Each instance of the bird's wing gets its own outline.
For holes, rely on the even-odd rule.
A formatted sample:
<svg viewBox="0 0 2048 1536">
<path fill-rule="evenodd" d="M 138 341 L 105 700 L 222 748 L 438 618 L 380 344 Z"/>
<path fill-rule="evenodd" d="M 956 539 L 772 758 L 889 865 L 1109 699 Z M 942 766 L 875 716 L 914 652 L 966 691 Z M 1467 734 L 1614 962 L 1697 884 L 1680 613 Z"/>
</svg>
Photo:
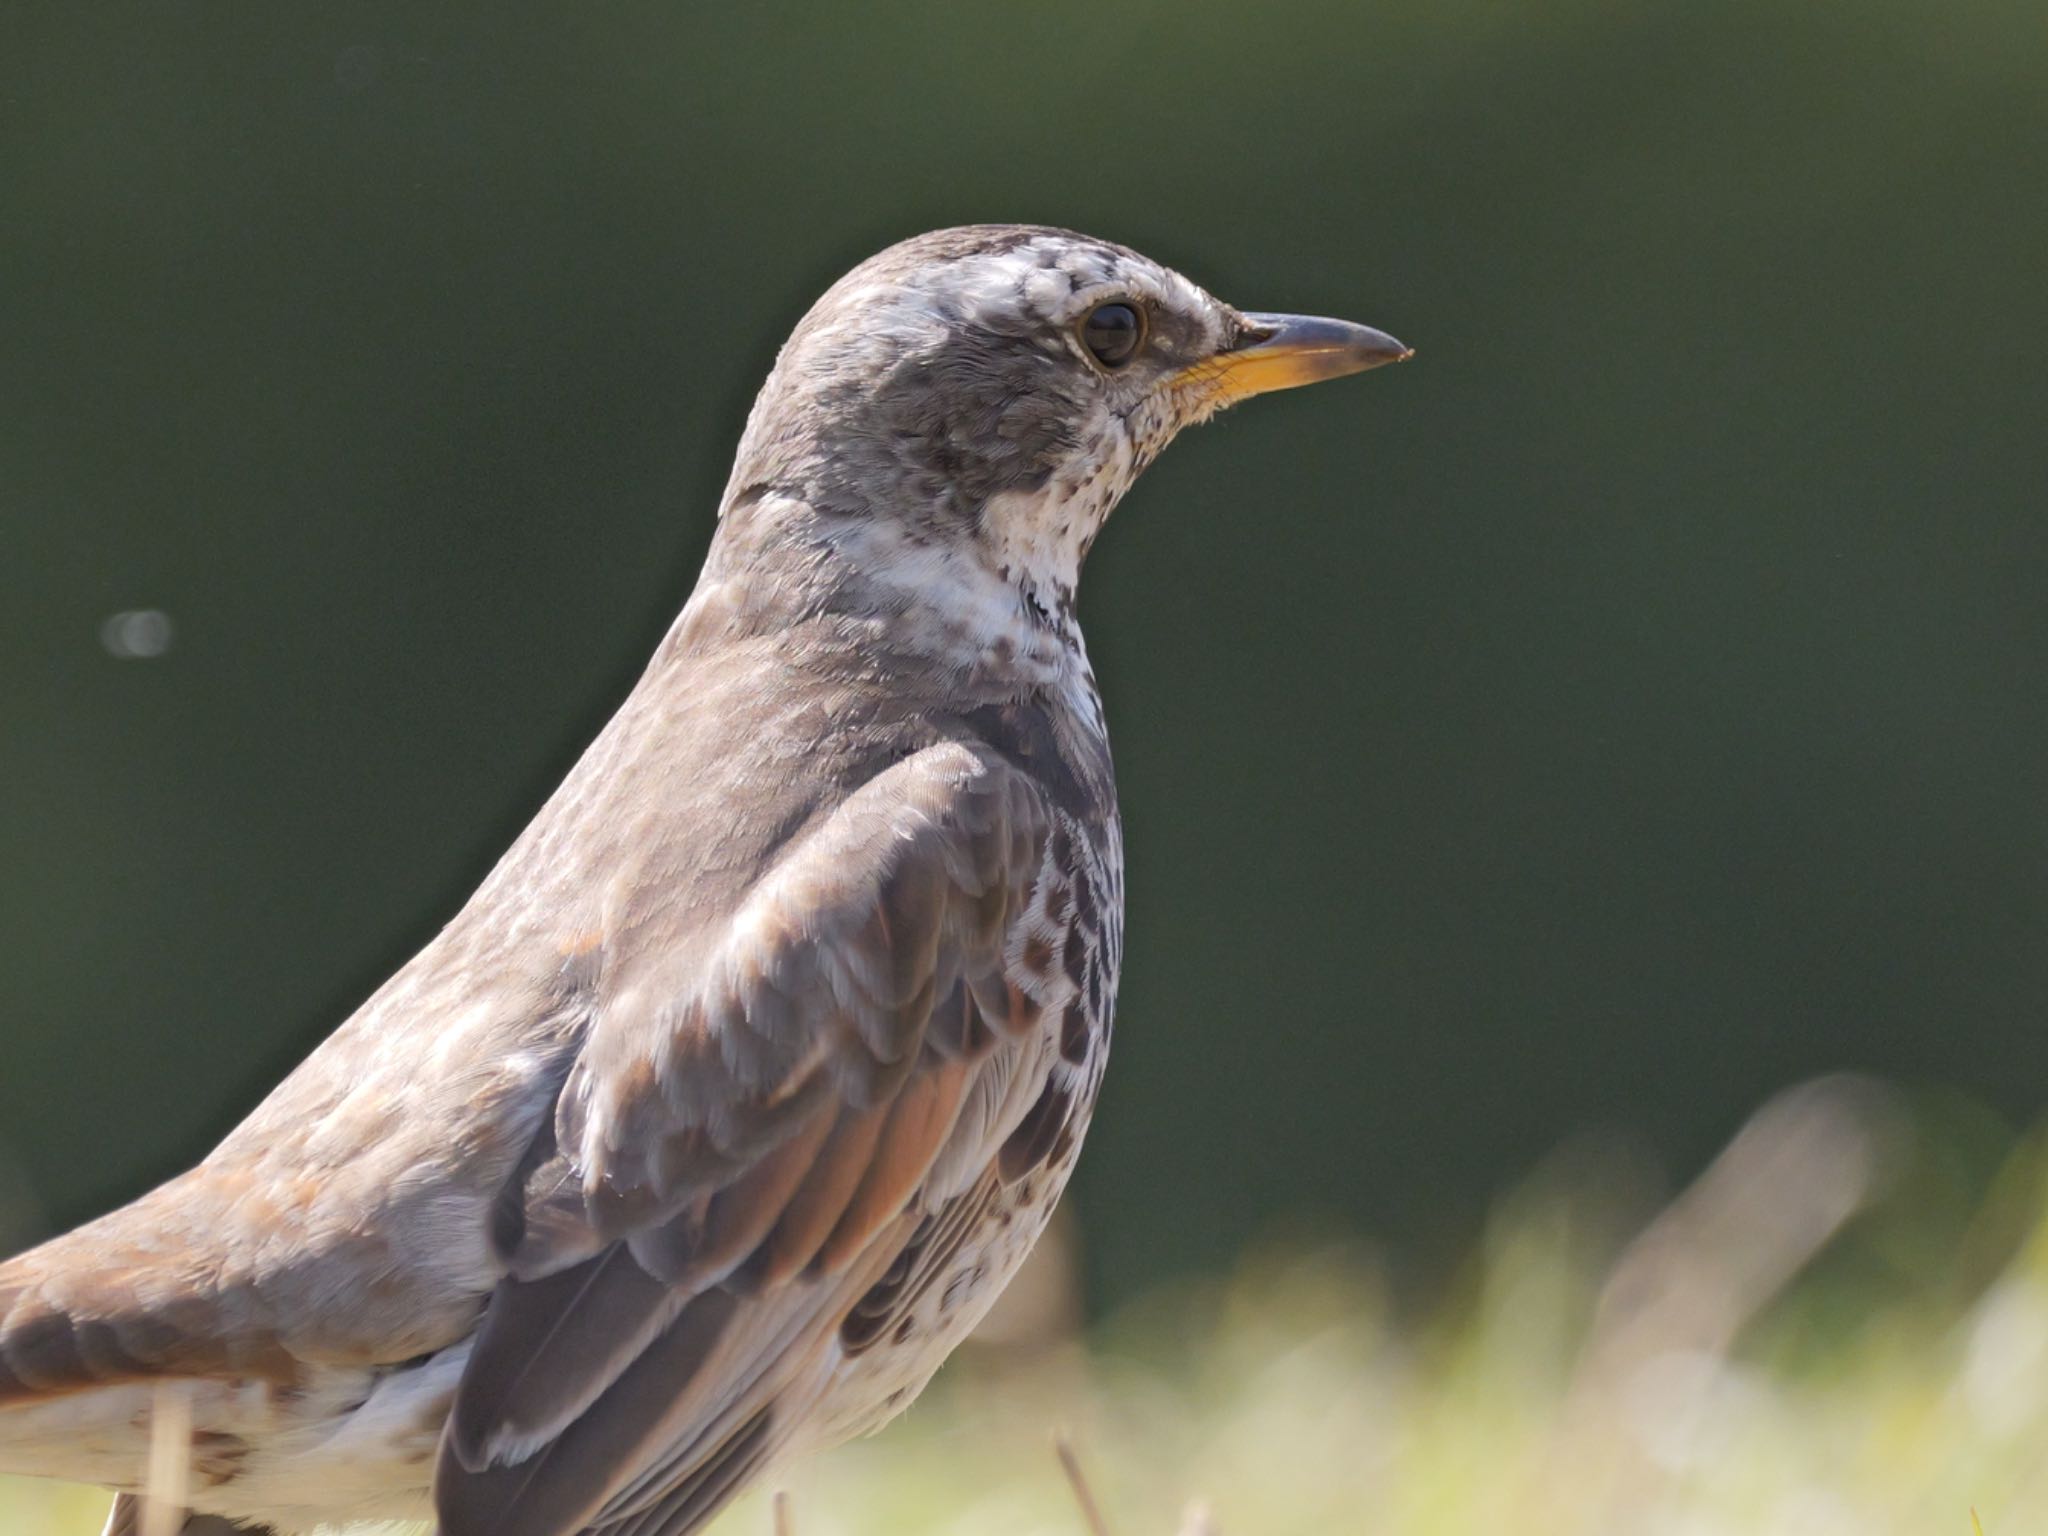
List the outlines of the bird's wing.
<svg viewBox="0 0 2048 1536">
<path fill-rule="evenodd" d="M 1070 1103 L 1072 1066 L 1058 1052 L 1060 1008 L 1076 989 L 1057 957 L 1072 917 L 1073 845 L 1035 781 L 992 753 L 949 743 L 896 763 L 789 845 L 681 985 L 654 954 L 635 966 L 628 933 L 599 944 L 594 1022 L 512 1219 L 501 1234 L 511 1273 L 493 1295 L 458 1393 L 437 1474 L 436 1501 L 443 1534 L 665 1536 L 692 1529 L 789 1436 L 840 1360 L 861 1348 L 966 1230 L 959 1203 L 1043 1158 Z M 622 958 L 608 976 L 604 948 L 615 943 Z"/>
</svg>

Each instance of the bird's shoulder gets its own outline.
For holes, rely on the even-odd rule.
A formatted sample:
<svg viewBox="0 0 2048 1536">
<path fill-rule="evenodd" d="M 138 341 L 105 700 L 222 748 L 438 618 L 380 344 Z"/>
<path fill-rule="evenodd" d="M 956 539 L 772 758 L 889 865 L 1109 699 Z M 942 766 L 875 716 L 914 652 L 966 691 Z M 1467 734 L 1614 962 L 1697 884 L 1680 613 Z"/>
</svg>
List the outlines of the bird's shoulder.
<svg viewBox="0 0 2048 1536">
<path fill-rule="evenodd" d="M 589 952 L 589 1027 L 563 1090 L 555 1128 L 561 1150 L 577 1171 L 593 1233 L 619 1231 L 725 1180 L 829 1100 L 859 1106 L 893 1097 L 927 1050 L 973 1055 L 973 1041 L 945 1039 L 935 1020 L 951 995 L 973 996 L 970 1020 L 1020 1028 L 1022 999 L 1006 974 L 1010 938 L 1037 895 L 1092 859 L 1091 823 L 1065 806 L 1072 788 L 1021 752 L 962 730 L 909 752 L 807 818 L 724 912 L 691 915 L 703 928 L 688 945 L 651 939 L 652 920 L 631 915 Z"/>
</svg>

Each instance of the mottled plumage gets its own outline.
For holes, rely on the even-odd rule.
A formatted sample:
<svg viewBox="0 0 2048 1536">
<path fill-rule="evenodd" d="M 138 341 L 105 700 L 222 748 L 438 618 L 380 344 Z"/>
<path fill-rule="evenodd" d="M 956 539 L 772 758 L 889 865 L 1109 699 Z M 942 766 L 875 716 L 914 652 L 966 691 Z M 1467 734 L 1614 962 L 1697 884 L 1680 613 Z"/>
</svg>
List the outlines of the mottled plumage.
<svg viewBox="0 0 2048 1536">
<path fill-rule="evenodd" d="M 291 1532 L 324 1522 L 434 1516 L 447 1536 L 682 1536 L 774 1458 L 873 1428 L 905 1404 L 987 1308 L 1036 1238 L 1074 1162 L 1102 1078 L 1122 946 L 1123 856 L 1103 713 L 1073 611 L 1080 564 L 1112 506 L 1176 431 L 1249 392 L 1357 370 L 1405 353 L 1363 327 L 1242 314 L 1132 251 L 1058 230 L 987 226 L 932 234 L 883 252 L 825 294 L 787 343 L 748 421 L 701 583 L 615 718 L 465 907 L 197 1168 L 126 1207 L 0 1266 L 0 1469 L 137 1487 L 156 1393 L 183 1391 L 194 1429 L 190 1501 L 208 1517 Z"/>
</svg>

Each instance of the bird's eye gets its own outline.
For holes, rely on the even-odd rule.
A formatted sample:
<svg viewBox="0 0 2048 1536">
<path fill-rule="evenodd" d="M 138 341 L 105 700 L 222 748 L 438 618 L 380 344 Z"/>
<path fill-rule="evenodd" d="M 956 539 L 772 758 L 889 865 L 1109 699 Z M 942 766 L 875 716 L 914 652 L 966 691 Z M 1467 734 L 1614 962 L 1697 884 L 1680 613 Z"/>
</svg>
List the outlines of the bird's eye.
<svg viewBox="0 0 2048 1536">
<path fill-rule="evenodd" d="M 1122 366 L 1137 352 L 1144 339 L 1145 326 L 1142 314 L 1134 305 L 1123 302 L 1108 302 L 1097 306 L 1083 319 L 1080 329 L 1081 340 L 1093 357 L 1104 367 L 1113 369 Z"/>
</svg>

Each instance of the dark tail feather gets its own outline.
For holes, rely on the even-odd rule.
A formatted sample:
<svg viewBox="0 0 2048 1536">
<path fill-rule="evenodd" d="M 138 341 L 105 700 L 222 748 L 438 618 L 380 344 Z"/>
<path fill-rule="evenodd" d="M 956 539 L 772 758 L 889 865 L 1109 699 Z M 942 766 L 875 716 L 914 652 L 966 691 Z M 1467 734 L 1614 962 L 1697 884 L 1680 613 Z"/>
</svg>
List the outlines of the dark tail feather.
<svg viewBox="0 0 2048 1536">
<path fill-rule="evenodd" d="M 0 1405 L 19 1403 L 148 1374 L 142 1362 L 134 1358 L 108 1324 L 77 1323 L 66 1313 L 50 1308 L 30 1285 L 8 1284 L 0 1271 Z"/>
<path fill-rule="evenodd" d="M 175 1332 L 156 1319 L 140 1315 L 131 1301 L 124 1310 L 107 1285 L 92 1285 L 91 1301 L 112 1303 L 104 1313 L 95 1305 L 87 1316 L 52 1303 L 37 1271 L 23 1271 L 27 1261 L 47 1251 L 39 1250 L 0 1269 L 0 1407 L 120 1382 L 146 1379 L 162 1373 L 162 1365 L 149 1358 L 151 1342 L 160 1348 L 174 1341 Z"/>
<path fill-rule="evenodd" d="M 217 1516 L 193 1513 L 188 1515 L 180 1530 L 180 1536 L 278 1536 L 270 1527 L 241 1525 Z M 137 1536 L 141 1528 L 142 1502 L 135 1495 L 121 1494 L 116 1497 L 102 1536 Z"/>
<path fill-rule="evenodd" d="M 103 1386 L 166 1377 L 237 1377 L 292 1382 L 300 1369 L 261 1314 L 255 1296 L 245 1291 L 166 1291 L 148 1259 L 107 1241 L 96 1224 L 62 1236 L 0 1266 L 0 1406 L 29 1402 Z"/>
</svg>

